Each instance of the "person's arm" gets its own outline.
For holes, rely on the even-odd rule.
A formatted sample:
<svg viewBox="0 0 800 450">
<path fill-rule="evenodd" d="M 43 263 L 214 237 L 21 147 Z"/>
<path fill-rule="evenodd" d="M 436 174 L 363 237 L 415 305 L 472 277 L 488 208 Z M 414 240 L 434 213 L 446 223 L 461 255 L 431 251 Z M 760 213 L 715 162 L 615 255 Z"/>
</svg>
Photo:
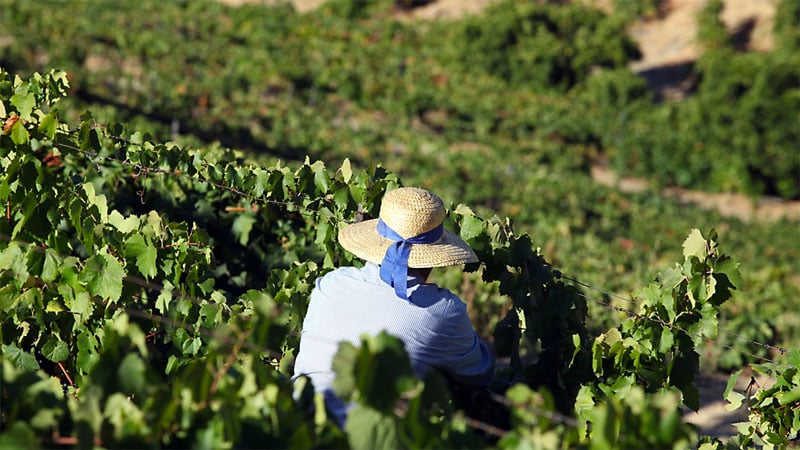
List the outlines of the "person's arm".
<svg viewBox="0 0 800 450">
<path fill-rule="evenodd" d="M 456 382 L 460 384 L 474 386 L 489 386 L 493 380 L 495 360 L 493 353 L 487 344 L 478 337 L 468 316 L 465 304 L 455 296 L 450 300 L 445 320 L 441 321 L 437 333 L 435 345 L 438 354 L 435 365 Z"/>
</svg>

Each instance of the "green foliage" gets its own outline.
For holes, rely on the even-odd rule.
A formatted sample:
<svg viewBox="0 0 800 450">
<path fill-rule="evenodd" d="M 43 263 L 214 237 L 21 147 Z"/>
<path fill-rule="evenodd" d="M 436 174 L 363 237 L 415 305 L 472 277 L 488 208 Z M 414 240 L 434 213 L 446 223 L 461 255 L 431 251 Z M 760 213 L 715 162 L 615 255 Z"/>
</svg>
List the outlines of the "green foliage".
<svg viewBox="0 0 800 450">
<path fill-rule="evenodd" d="M 742 376 L 741 370 L 732 374 L 724 395 L 730 403 L 729 408 L 734 410 L 744 404 L 748 406 L 749 423 L 738 424 L 739 432 L 735 442 L 742 446 L 757 446 L 767 448 L 783 448 L 789 446 L 797 439 L 800 432 L 800 371 L 800 354 L 794 349 L 789 358 L 789 363 L 771 363 L 751 366 L 755 374 L 766 375 L 767 382 L 753 393 L 749 392 L 745 395 L 733 390 L 736 380 Z M 755 379 L 751 377 L 751 386 Z"/>
<path fill-rule="evenodd" d="M 778 46 L 774 51 L 762 53 L 736 51 L 720 18 L 723 2 L 715 1 L 707 4 L 699 16 L 700 29 L 698 38 L 707 49 L 692 68 L 697 82 L 690 97 L 682 102 L 636 108 L 621 139 L 610 136 L 602 141 L 610 148 L 614 166 L 621 170 L 632 169 L 634 173 L 646 175 L 662 183 L 718 191 L 739 192 L 751 195 L 770 195 L 788 199 L 800 199 L 800 155 L 797 144 L 800 140 L 800 129 L 797 125 L 796 112 L 800 110 L 800 77 L 796 69 L 796 45 L 790 36 L 797 34 L 798 24 L 789 25 L 790 19 L 778 19 L 774 32 Z M 780 8 L 791 16 L 792 0 L 784 0 Z"/>
<path fill-rule="evenodd" d="M 671 387 L 677 388 L 682 394 L 683 403 L 695 410 L 699 408 L 699 393 L 693 380 L 700 368 L 699 356 L 695 349 L 705 341 L 716 337 L 718 324 L 717 308 L 730 298 L 732 290 L 741 284 L 741 277 L 736 264 L 729 256 L 718 254 L 716 232 L 712 230 L 707 240 L 695 229 L 683 244 L 685 263 L 660 273 L 656 282 L 645 288 L 635 298 L 635 317 L 618 327 L 598 336 L 593 344 L 593 367 L 596 374 L 604 378 L 609 386 L 623 380 L 641 386 L 649 392 Z"/>
<path fill-rule="evenodd" d="M 748 226 L 644 194 L 629 197 L 596 186 L 583 173 L 601 150 L 628 168 L 643 160 L 656 178 L 669 182 L 672 155 L 680 158 L 681 184 L 724 182 L 736 189 L 749 183 L 791 195 L 795 153 L 788 146 L 785 110 L 797 107 L 789 50 L 760 55 L 718 53 L 697 65 L 703 74 L 696 101 L 654 106 L 642 80 L 623 68 L 633 53 L 621 29 L 624 19 L 578 8 L 512 3 L 498 5 L 497 19 L 414 26 L 387 18 L 387 3 L 338 3 L 303 16 L 286 6 L 229 8 L 215 2 L 125 2 L 114 10 L 83 2 L 48 9 L 35 2 L 14 2 L 0 14 L 15 43 L 1 47 L 3 65 L 31 75 L 27 80 L 0 72 L 0 204 L 0 313 L 4 371 L 0 440 L 27 447 L 67 445 L 158 447 L 329 447 L 389 445 L 400 447 L 485 447 L 488 443 L 468 430 L 476 424 L 452 409 L 442 380 L 408 378 L 398 344 L 386 338 L 368 342 L 340 361 L 342 373 L 389 371 L 384 378 L 396 389 L 376 390 L 375 379 L 365 375 L 351 388 L 358 412 L 349 432 L 329 423 L 309 387 L 288 382 L 308 294 L 315 278 L 336 265 L 357 263 L 334 242 L 339 227 L 360 217 L 376 217 L 383 192 L 410 181 L 472 205 L 452 207 L 447 224 L 475 247 L 484 265 L 442 277 L 451 288 L 466 287 L 472 312 L 512 365 L 495 382 L 513 406 L 514 425 L 498 446 L 663 446 L 693 444 L 693 430 L 674 422 L 681 401 L 693 405 L 694 369 L 710 355 L 726 367 L 741 367 L 747 339 L 773 343 L 795 342 L 800 323 L 792 303 L 798 297 L 796 223 Z M 689 228 L 719 225 L 748 270 L 741 275 L 749 293 L 723 304 L 736 280 L 731 258 L 712 259 L 696 233 L 686 242 L 685 263 L 667 271 L 636 297 L 641 307 L 632 318 L 571 285 L 553 265 L 611 292 L 628 292 L 681 249 L 673 242 Z M 748 439 L 783 439 L 788 409 L 768 393 Z M 168 138 L 190 143 L 213 139 L 292 160 L 291 166 L 214 146 L 177 145 Z M 113 100 L 121 109 L 96 106 L 79 118 L 76 99 Z M 510 219 L 483 219 L 472 211 L 506 214 L 537 234 L 515 231 Z M 739 337 L 715 335 L 719 308 Z M 69 89 L 65 72 L 32 73 L 45 60 L 74 74 Z M 699 135 L 708 149 L 725 149 L 725 159 L 694 150 Z M 775 30 L 790 41 L 796 27 L 787 18 Z M 495 41 L 487 25 L 502 29 L 515 45 Z M 500 62 L 474 48 L 489 48 L 508 57 Z M 751 164 L 766 174 L 755 178 L 739 170 Z M 796 380 L 786 377 L 778 392 L 793 392 Z M 355 168 L 375 159 L 388 167 Z M 68 394 L 53 398 L 60 383 Z M 743 76 L 722 69 L 732 63 Z M 764 348 L 746 350 L 764 357 Z"/>
<path fill-rule="evenodd" d="M 612 385 L 601 386 L 601 394 L 597 396 L 603 400 L 598 401 L 588 387 L 581 391 L 576 408 L 585 408 L 590 405 L 586 410 L 579 410 L 579 414 L 589 422 L 590 447 L 600 449 L 623 448 L 684 448 L 696 441 L 697 437 L 694 429 L 681 420 L 680 393 L 663 390 L 650 395 L 646 394 L 646 389 L 636 385 L 631 378 L 620 378 Z"/>
<path fill-rule="evenodd" d="M 592 351 L 593 368 L 600 381 L 582 386 L 575 405 L 577 416 L 590 424 L 583 431 L 598 448 L 635 447 L 683 447 L 696 440 L 695 431 L 681 421 L 681 402 L 696 411 L 699 407 L 699 393 L 693 379 L 700 369 L 700 360 L 696 348 L 706 340 L 714 339 L 717 332 L 717 308 L 729 298 L 741 281 L 736 262 L 719 253 L 716 233 L 712 230 L 706 240 L 698 230 L 693 230 L 683 244 L 684 263 L 662 272 L 654 283 L 642 290 L 635 298 L 635 307 L 631 319 L 595 338 Z M 622 433 L 622 423 L 631 430 Z"/>
<path fill-rule="evenodd" d="M 468 446 L 473 447 L 479 446 L 481 441 L 474 435 L 464 432 L 464 424 L 459 416 L 454 416 L 449 404 L 449 397 L 442 378 L 438 373 L 432 373 L 424 380 L 419 380 L 413 375 L 407 355 L 400 340 L 383 332 L 375 336 L 363 336 L 359 347 L 346 343 L 341 344 L 334 360 L 334 370 L 337 376 L 332 388 L 342 400 L 355 402 L 355 406 L 349 411 L 345 429 L 350 447 L 357 449 L 396 448 L 448 448 Z"/>
<path fill-rule="evenodd" d="M 712 0 L 702 8 L 698 17 L 698 22 L 699 26 L 697 38 L 706 49 L 712 51 L 731 47 L 730 39 L 720 16 L 724 8 L 724 3 L 720 0 Z"/>
<path fill-rule="evenodd" d="M 511 86 L 522 86 L 534 92 L 552 88 L 565 92 L 589 78 L 592 69 L 596 67 L 618 68 L 624 66 L 628 61 L 639 57 L 639 52 L 624 32 L 624 23 L 615 17 L 607 17 L 598 10 L 591 9 L 575 4 L 569 4 L 555 8 L 528 2 L 513 1 L 500 3 L 491 6 L 481 15 L 468 18 L 459 24 L 454 36 L 455 52 L 459 55 L 464 71 L 479 71 L 507 81 Z"/>
<path fill-rule="evenodd" d="M 45 136 L 37 120 L 67 88 L 58 71 L 26 81 L 17 79 L 0 93 L 4 106 L 12 91 L 55 85 L 57 90 L 37 99 L 24 126 L 31 139 L 18 144 L 2 135 L 3 201 L 12 206 L 2 222 L 2 318 L 3 364 L 12 364 L 3 392 L 3 439 L 46 447 L 71 438 L 81 445 L 178 447 L 195 446 L 226 447 L 268 443 L 279 447 L 348 446 L 356 447 L 481 446 L 481 439 L 464 424 L 472 423 L 449 407 L 449 395 L 440 377 L 416 380 L 400 341 L 387 335 L 364 339 L 360 346 L 343 345 L 335 363 L 337 393 L 357 404 L 343 431 L 311 406 L 322 407 L 306 383 L 294 384 L 288 379 L 311 284 L 326 269 L 353 262 L 335 242 L 336 230 L 359 214 L 376 214 L 383 193 L 400 183 L 386 171 L 354 172 L 348 163 L 332 174 L 320 163 L 305 163 L 297 169 L 240 165 L 215 152 L 190 152 L 173 145 L 156 144 L 117 125 L 98 128 L 89 113 L 74 131 L 59 122 L 52 136 Z M 540 406 L 571 415 L 579 392 L 593 382 L 584 296 L 565 284 L 533 246 L 529 236 L 515 233 L 508 220 L 479 218 L 466 206 L 451 210 L 447 224 L 473 246 L 483 262 L 481 275 L 512 301 L 511 313 L 497 325 L 495 336 L 507 338 L 511 370 L 497 381 L 500 391 L 519 383 L 545 391 L 547 402 L 511 393 L 509 401 L 537 407 L 519 417 L 521 429 L 505 443 L 545 435 L 575 442 L 575 430 L 558 424 L 553 432 L 537 419 Z M 237 261 L 228 245 L 259 247 L 266 253 L 273 243 L 250 238 L 255 234 L 279 240 L 285 250 L 260 289 L 242 289 L 223 268 Z M 720 257 L 711 275 L 703 251 L 716 248 L 694 235 L 686 243 L 687 269 L 701 270 L 705 276 L 688 283 L 686 295 L 698 303 L 727 294 L 731 265 Z M 67 388 L 66 398 L 54 403 L 45 396 L 45 417 L 31 416 L 30 407 L 12 393 L 35 388 L 38 378 L 15 378 L 19 372 L 47 374 L 50 392 L 58 379 Z M 260 219 L 249 222 L 247 236 L 235 219 L 224 222 L 239 233 L 233 240 L 219 239 L 220 232 L 200 228 L 235 198 Z M 192 225 L 174 219 L 202 197 L 212 205 L 191 211 Z M 44 165 L 31 144 L 58 154 L 61 164 Z M 47 214 L 36 217 L 40 199 L 52 199 Z M 124 198 L 136 187 L 151 192 L 136 195 L 139 205 Z M 58 424 L 58 433 L 33 433 Z M 648 324 L 633 322 L 623 329 L 647 328 Z M 170 198 L 171 202 L 148 201 L 156 197 Z"/>
</svg>

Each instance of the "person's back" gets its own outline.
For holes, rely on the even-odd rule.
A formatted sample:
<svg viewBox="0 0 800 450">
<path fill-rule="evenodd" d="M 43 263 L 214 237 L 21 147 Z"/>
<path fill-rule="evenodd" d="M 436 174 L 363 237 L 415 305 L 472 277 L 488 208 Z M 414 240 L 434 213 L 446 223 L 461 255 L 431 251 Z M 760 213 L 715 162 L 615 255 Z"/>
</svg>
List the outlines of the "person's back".
<svg viewBox="0 0 800 450">
<path fill-rule="evenodd" d="M 348 267 L 337 269 L 318 280 L 303 326 L 301 351 L 295 361 L 295 373 L 308 375 L 318 390 L 329 386 L 334 376 L 330 364 L 341 340 L 358 344 L 363 333 L 374 335 L 383 330 L 403 340 L 415 373 L 421 377 L 434 367 L 442 370 L 455 379 L 466 384 L 487 385 L 491 382 L 493 361 L 492 354 L 476 336 L 466 313 L 466 305 L 452 293 L 433 284 L 424 284 L 419 276 L 409 276 L 411 295 L 409 301 L 400 300 L 395 296 L 392 288 L 379 279 L 379 266 L 369 263 L 362 269 Z"/>
<path fill-rule="evenodd" d="M 489 386 L 494 374 L 494 356 L 485 343 L 478 339 L 467 314 L 466 306 L 453 292 L 425 282 L 431 267 L 453 265 L 478 261 L 473 252 L 462 240 L 442 228 L 444 209 L 440 199 L 427 191 L 411 188 L 401 188 L 386 194 L 381 211 L 381 219 L 356 224 L 342 230 L 338 237 L 343 247 L 368 261 L 364 268 L 346 267 L 337 269 L 317 280 L 303 325 L 299 352 L 295 362 L 295 376 L 306 375 L 311 379 L 316 391 L 325 393 L 327 406 L 341 424 L 344 420 L 346 407 L 333 396 L 330 386 L 335 376 L 331 363 L 341 341 L 347 341 L 357 345 L 363 334 L 375 335 L 382 330 L 401 339 L 404 343 L 414 371 L 420 378 L 433 368 L 440 370 L 457 383 L 469 386 Z"/>
</svg>

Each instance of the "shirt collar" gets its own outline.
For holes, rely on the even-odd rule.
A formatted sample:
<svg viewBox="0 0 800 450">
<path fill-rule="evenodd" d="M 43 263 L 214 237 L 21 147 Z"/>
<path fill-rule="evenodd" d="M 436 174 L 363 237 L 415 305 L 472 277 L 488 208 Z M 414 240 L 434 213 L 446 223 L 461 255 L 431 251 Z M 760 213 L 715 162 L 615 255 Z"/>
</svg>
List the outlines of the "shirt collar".
<svg viewBox="0 0 800 450">
<path fill-rule="evenodd" d="M 363 269 L 367 275 L 368 279 L 382 282 L 380 279 L 380 265 L 367 261 Z M 424 283 L 425 281 L 419 274 L 417 270 L 413 268 L 409 268 L 407 280 L 408 282 L 407 286 L 409 290 L 415 288 L 419 285 Z"/>
</svg>

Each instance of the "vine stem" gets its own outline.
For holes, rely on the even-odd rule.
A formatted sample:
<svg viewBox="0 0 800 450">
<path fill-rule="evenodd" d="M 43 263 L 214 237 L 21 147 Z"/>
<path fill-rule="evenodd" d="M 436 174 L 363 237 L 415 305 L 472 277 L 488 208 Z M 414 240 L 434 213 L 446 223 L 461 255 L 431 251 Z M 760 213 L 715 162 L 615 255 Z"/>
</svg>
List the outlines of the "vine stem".
<svg viewBox="0 0 800 450">
<path fill-rule="evenodd" d="M 227 358 L 223 365 L 220 369 L 215 375 L 214 379 L 210 388 L 210 392 L 212 393 L 216 392 L 219 383 L 223 375 L 228 372 L 229 368 L 235 361 L 238 356 L 239 351 L 242 345 L 249 334 L 249 331 L 241 334 L 239 338 L 233 347 L 231 354 Z"/>
<path fill-rule="evenodd" d="M 73 381 L 61 362 L 58 362 L 57 364 L 63 373 L 66 377 L 70 385 L 74 387 L 74 385 Z"/>
</svg>

